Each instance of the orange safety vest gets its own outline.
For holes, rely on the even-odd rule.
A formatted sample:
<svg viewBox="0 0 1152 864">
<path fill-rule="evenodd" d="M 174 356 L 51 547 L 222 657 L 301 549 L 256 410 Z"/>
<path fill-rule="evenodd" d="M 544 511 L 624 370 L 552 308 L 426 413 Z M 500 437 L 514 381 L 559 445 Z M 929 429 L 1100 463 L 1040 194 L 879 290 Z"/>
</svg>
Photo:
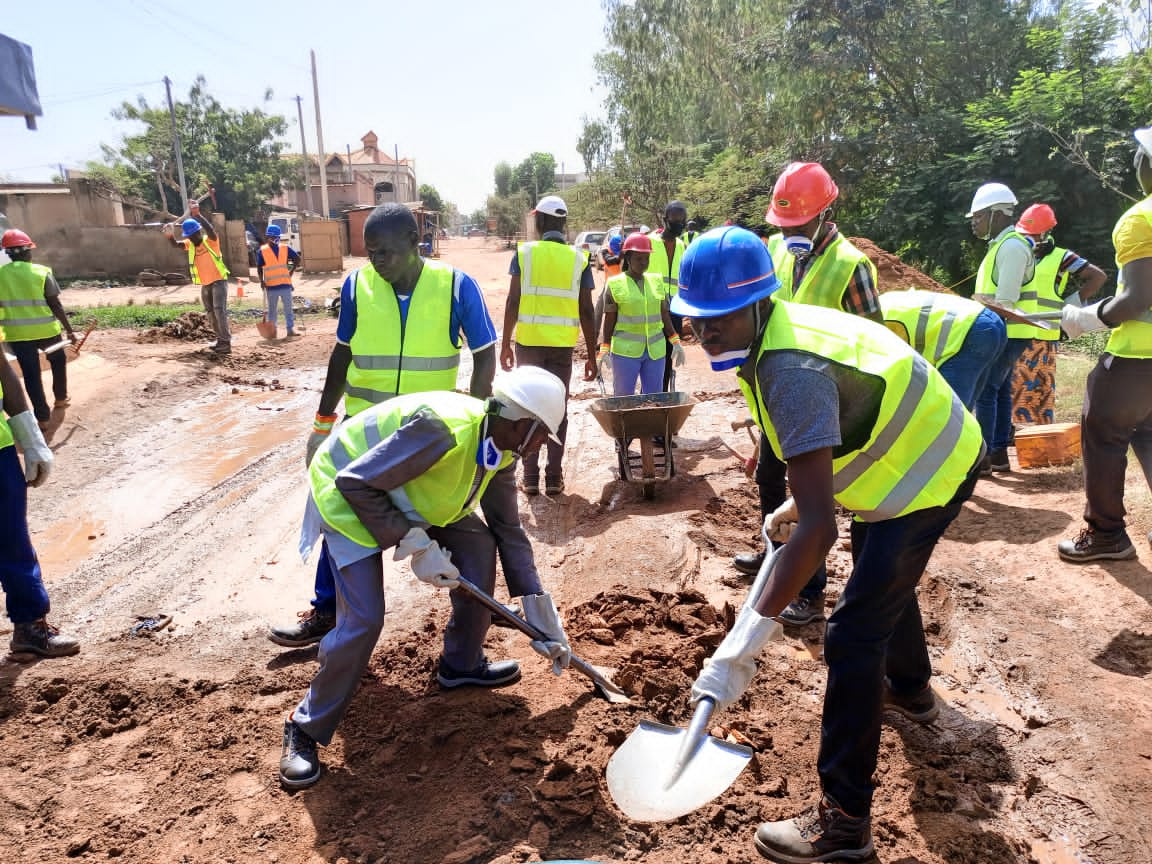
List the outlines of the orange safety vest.
<svg viewBox="0 0 1152 864">
<path fill-rule="evenodd" d="M 270 244 L 266 244 L 261 247 L 263 281 L 266 288 L 291 286 L 291 274 L 288 267 L 288 247 L 279 243 L 275 252 Z"/>
<path fill-rule="evenodd" d="M 205 236 L 198 246 L 187 240 L 182 241 L 186 247 L 192 279 L 195 284 L 208 285 L 220 280 L 228 278 L 229 272 L 223 261 L 220 251 L 219 241 Z"/>
</svg>

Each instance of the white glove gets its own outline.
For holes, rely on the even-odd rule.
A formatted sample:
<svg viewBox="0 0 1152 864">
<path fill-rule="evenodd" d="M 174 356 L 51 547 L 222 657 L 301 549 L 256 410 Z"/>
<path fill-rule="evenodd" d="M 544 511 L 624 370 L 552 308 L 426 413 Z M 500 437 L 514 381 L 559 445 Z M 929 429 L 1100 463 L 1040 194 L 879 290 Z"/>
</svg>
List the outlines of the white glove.
<svg viewBox="0 0 1152 864">
<path fill-rule="evenodd" d="M 450 554 L 429 537 L 422 527 L 412 527 L 395 547 L 394 560 L 398 561 L 411 556 L 410 566 L 415 576 L 421 581 L 436 587 L 454 588 L 458 585 L 460 573 L 451 561 Z"/>
<path fill-rule="evenodd" d="M 673 367 L 676 368 L 683 366 L 686 361 L 686 356 L 684 347 L 678 342 L 671 345 L 671 362 Z"/>
<path fill-rule="evenodd" d="M 743 606 L 732 629 L 700 672 L 691 690 L 691 703 L 695 704 L 703 698 L 710 698 L 715 702 L 718 710 L 722 710 L 741 696 L 751 681 L 756 671 L 755 659 L 769 641 L 779 638 L 783 631 L 782 625 L 774 619 L 762 616 L 750 607 Z"/>
<path fill-rule="evenodd" d="M 1102 300 L 1089 306 L 1081 307 L 1070 305 L 1063 306 L 1061 314 L 1061 327 L 1070 339 L 1075 339 L 1086 332 L 1108 329 L 1108 325 L 1099 318 L 1099 309 L 1106 300 Z"/>
<path fill-rule="evenodd" d="M 570 662 L 571 656 L 570 646 L 554 603 L 549 593 L 544 592 L 539 594 L 525 595 L 521 599 L 525 620 L 549 638 L 545 641 L 531 641 L 531 646 L 536 652 L 552 662 L 552 672 L 559 677 Z"/>
<path fill-rule="evenodd" d="M 795 528 L 798 521 L 798 514 L 794 498 L 790 497 L 764 519 L 764 530 L 769 540 L 780 542 L 787 542 Z"/>
<path fill-rule="evenodd" d="M 306 467 L 310 465 L 313 458 L 316 452 L 330 437 L 331 433 L 323 433 L 314 431 L 308 436 L 306 447 Z"/>
<path fill-rule="evenodd" d="M 38 487 L 46 481 L 54 463 L 54 456 L 47 444 L 32 411 L 25 411 L 9 418 L 8 422 L 15 442 L 20 445 L 24 456 L 24 466 L 27 486 Z"/>
</svg>

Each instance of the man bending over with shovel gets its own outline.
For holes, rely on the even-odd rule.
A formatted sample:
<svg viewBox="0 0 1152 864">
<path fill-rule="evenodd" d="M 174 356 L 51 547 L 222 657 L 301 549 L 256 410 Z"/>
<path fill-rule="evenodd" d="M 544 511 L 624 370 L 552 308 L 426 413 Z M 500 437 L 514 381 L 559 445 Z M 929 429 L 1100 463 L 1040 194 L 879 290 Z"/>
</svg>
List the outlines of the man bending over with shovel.
<svg viewBox="0 0 1152 864">
<path fill-rule="evenodd" d="M 352 416 L 322 444 L 309 466 L 311 493 L 302 528 L 301 551 L 306 557 L 322 533 L 336 567 L 337 625 L 320 641 L 319 669 L 301 703 L 285 722 L 280 777 L 285 789 L 305 788 L 318 781 L 321 769 L 316 744 L 328 745 L 367 667 L 384 622 L 383 551 L 395 547 L 394 560 L 409 559 L 416 578 L 438 587 L 455 588 L 437 676 L 441 688 L 467 686 L 502 687 L 520 680 L 517 661 L 488 662 L 482 646 L 493 614 L 457 585 L 462 578 L 491 595 L 499 552 L 511 596 L 521 597 L 526 620 L 549 638 L 531 643 L 561 674 L 572 654 L 551 595 L 543 591 L 529 541 L 519 521 L 515 476 L 516 459 L 539 448 L 546 439 L 555 439 L 566 410 L 565 383 L 539 367 L 522 366 L 496 379 L 491 399 L 482 400 L 448 391 L 402 395 Z M 484 521 L 471 511 L 480 506 Z"/>
<path fill-rule="evenodd" d="M 979 425 L 935 369 L 887 328 L 836 310 L 778 301 L 770 296 L 779 286 L 768 251 L 751 231 L 728 226 L 704 233 L 685 252 L 671 312 L 688 317 L 715 370 L 735 370 L 751 411 L 776 456 L 786 462 L 794 497 L 765 519 L 771 539 L 787 540 L 758 598 L 742 609 L 734 626 L 692 687 L 692 702 L 711 698 L 720 709 L 740 698 L 756 671 L 755 657 L 782 629 L 777 617 L 822 562 L 838 535 L 835 503 L 855 513 L 851 534 L 854 568 L 826 627 L 825 657 L 828 668 L 818 765 L 823 795 L 814 808 L 798 818 L 759 825 L 754 844 L 764 857 L 789 864 L 836 860 L 863 860 L 873 853 L 870 812 L 883 709 L 888 706 L 920 722 L 931 722 L 939 711 L 930 683 L 931 671 L 915 589 L 936 544 L 975 486 L 983 444 Z"/>
</svg>

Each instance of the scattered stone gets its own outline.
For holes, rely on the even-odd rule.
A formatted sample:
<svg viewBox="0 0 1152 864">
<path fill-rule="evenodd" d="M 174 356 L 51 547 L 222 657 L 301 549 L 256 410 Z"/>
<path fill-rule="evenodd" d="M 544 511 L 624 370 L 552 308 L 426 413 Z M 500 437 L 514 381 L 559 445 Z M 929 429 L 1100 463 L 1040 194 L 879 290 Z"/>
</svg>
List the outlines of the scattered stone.
<svg viewBox="0 0 1152 864">
<path fill-rule="evenodd" d="M 454 850 L 442 859 L 441 864 L 467 864 L 489 851 L 492 845 L 486 836 L 478 834 L 465 841 Z"/>
<path fill-rule="evenodd" d="M 89 851 L 91 847 L 91 837 L 75 837 L 69 841 L 66 850 L 67 857 L 76 857 Z"/>
</svg>

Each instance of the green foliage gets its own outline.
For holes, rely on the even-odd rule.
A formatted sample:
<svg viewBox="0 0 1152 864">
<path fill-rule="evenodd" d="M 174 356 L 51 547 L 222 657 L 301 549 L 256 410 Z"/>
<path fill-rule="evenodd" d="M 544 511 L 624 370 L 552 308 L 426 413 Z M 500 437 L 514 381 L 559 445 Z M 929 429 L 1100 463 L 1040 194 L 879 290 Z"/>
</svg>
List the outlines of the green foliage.
<svg viewBox="0 0 1152 864">
<path fill-rule="evenodd" d="M 418 191 L 418 196 L 425 208 L 432 211 L 441 212 L 445 209 L 445 205 L 438 191 L 434 186 L 427 184 L 420 184 Z"/>
<path fill-rule="evenodd" d="M 494 169 L 494 179 L 496 192 L 497 196 L 504 197 L 508 196 L 511 191 L 512 178 L 513 170 L 510 164 L 506 162 L 499 162 Z"/>
<path fill-rule="evenodd" d="M 509 193 L 524 192 L 535 200 L 555 189 L 556 160 L 550 153 L 534 152 L 523 160 L 513 169 L 509 186 Z"/>
<path fill-rule="evenodd" d="M 285 146 L 279 139 L 288 130 L 284 118 L 255 109 L 238 110 L 225 108 L 207 91 L 205 78 L 199 77 L 190 89 L 187 100 L 175 102 L 176 123 L 180 131 L 184 171 L 190 197 L 201 195 L 214 185 L 218 207 L 229 218 L 251 218 L 267 198 L 276 194 L 285 182 L 297 182 L 300 166 L 280 157 Z M 166 106 L 151 106 L 141 97 L 136 104 L 125 102 L 112 114 L 115 119 L 141 125 L 144 131 L 124 137 L 118 146 L 102 145 L 102 162 L 88 163 L 91 174 L 129 197 L 144 201 L 162 211 L 175 213 L 181 209 L 180 195 L 170 116 Z"/>
<path fill-rule="evenodd" d="M 583 120 L 583 129 L 576 148 L 583 160 L 586 174 L 592 175 L 605 169 L 612 155 L 613 136 L 611 128 L 604 122 L 589 120 L 586 116 Z"/>
<path fill-rule="evenodd" d="M 75 309 L 68 312 L 69 320 L 78 328 L 82 328 L 94 320 L 99 329 L 120 328 L 130 328 L 141 329 L 163 325 L 190 311 L 203 312 L 203 306 L 199 304 L 151 304 L 139 305 L 129 304 L 91 307 Z"/>
<path fill-rule="evenodd" d="M 532 207 L 526 193 L 517 193 L 507 197 L 489 196 L 487 203 L 487 217 L 496 219 L 496 232 L 502 236 L 510 236 L 523 230 L 525 213 Z M 485 221 L 481 220 L 479 224 L 483 225 Z"/>
</svg>

